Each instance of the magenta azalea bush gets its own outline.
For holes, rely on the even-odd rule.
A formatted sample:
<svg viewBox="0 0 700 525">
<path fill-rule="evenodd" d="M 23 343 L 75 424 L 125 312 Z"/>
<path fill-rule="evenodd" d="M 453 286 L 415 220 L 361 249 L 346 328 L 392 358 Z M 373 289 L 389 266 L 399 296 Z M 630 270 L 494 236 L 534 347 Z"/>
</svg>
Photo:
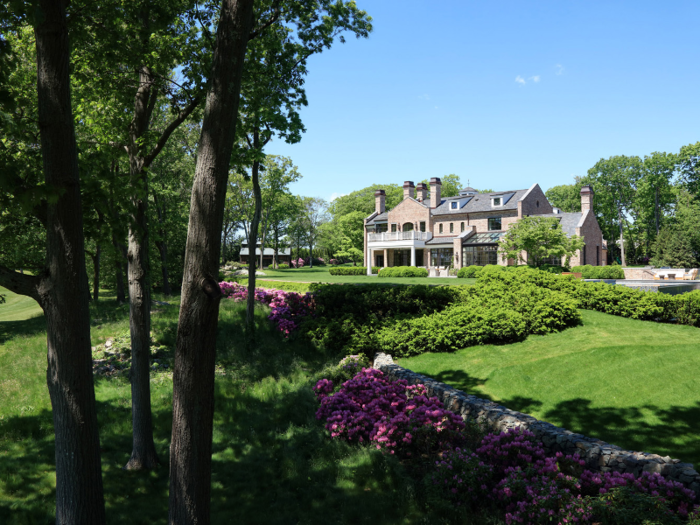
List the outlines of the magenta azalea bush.
<svg viewBox="0 0 700 525">
<path fill-rule="evenodd" d="M 405 380 L 390 380 L 379 370 L 362 368 L 355 376 L 339 385 L 326 378 L 320 379 L 313 388 L 320 403 L 315 417 L 323 421 L 332 438 L 367 444 L 404 460 L 413 460 L 422 474 L 428 506 L 434 510 L 447 511 L 459 517 L 466 509 L 499 508 L 507 524 L 556 524 L 637 523 L 637 517 L 647 512 L 643 508 L 660 509 L 661 522 L 656 520 L 657 516 L 649 516 L 653 524 L 700 523 L 700 506 L 695 505 L 696 494 L 679 483 L 665 478 L 657 473 L 643 473 L 640 477 L 614 472 L 596 472 L 586 469 L 586 462 L 577 455 L 549 455 L 533 433 L 519 428 L 485 435 L 473 453 L 462 446 L 474 439 L 461 417 L 445 409 L 438 398 L 428 396 L 424 385 L 409 386 Z M 360 356 L 349 356 L 338 367 L 358 368 Z M 629 498 L 625 494 L 633 494 L 638 499 Z"/>
<path fill-rule="evenodd" d="M 300 268 L 304 266 L 304 260 L 300 258 L 297 260 L 291 260 L 291 263 L 292 267 L 296 268 Z"/>
<path fill-rule="evenodd" d="M 315 305 L 312 293 L 301 294 L 293 292 L 255 288 L 255 301 L 270 307 L 271 311 L 268 317 L 287 338 L 296 329 L 304 318 L 313 314 Z M 248 296 L 248 288 L 235 282 L 221 282 L 219 285 L 224 296 L 238 302 L 246 301 Z"/>
<path fill-rule="evenodd" d="M 405 380 L 394 381 L 388 380 L 381 371 L 364 367 L 355 377 L 345 382 L 339 390 L 332 395 L 333 385 L 323 378 L 313 387 L 321 403 L 315 418 L 325 421 L 325 427 L 333 437 L 363 443 L 371 443 L 377 448 L 402 457 L 411 457 L 417 453 L 438 452 L 451 449 L 461 442 L 464 423 L 461 417 L 443 408 L 442 403 L 435 397 L 427 397 L 424 385 L 409 386 Z"/>
</svg>

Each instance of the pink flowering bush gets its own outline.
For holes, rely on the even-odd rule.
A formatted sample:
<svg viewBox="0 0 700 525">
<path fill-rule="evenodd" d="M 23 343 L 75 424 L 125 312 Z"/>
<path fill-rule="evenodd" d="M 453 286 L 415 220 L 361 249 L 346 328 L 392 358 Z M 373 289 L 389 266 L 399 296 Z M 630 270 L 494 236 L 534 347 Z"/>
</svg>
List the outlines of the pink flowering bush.
<svg viewBox="0 0 700 525">
<path fill-rule="evenodd" d="M 291 260 L 291 265 L 295 268 L 300 268 L 304 266 L 304 260 L 300 258 L 297 260 Z"/>
<path fill-rule="evenodd" d="M 314 298 L 311 293 L 302 294 L 277 290 L 271 290 L 255 288 L 255 301 L 270 307 L 271 311 L 268 317 L 287 338 L 295 330 L 296 330 L 303 319 L 313 314 L 315 307 Z M 248 291 L 247 287 L 237 283 L 221 282 L 219 285 L 224 296 L 238 302 L 247 301 Z"/>
<path fill-rule="evenodd" d="M 330 386 L 322 380 L 314 387 L 321 403 L 316 415 L 317 419 L 325 421 L 325 428 L 330 432 L 331 437 L 366 443 L 371 442 L 379 449 L 404 457 L 411 457 L 417 453 L 436 452 L 453 448 L 461 439 L 461 430 L 465 427 L 461 417 L 445 409 L 436 397 L 427 398 L 424 385 L 409 386 L 405 380 L 389 381 L 380 370 L 365 368 L 348 382 L 347 380 L 335 394 L 328 395 Z"/>
<path fill-rule="evenodd" d="M 490 498 L 495 474 L 492 465 L 485 462 L 478 455 L 456 447 L 455 450 L 443 454 L 442 458 L 434 462 L 434 469 L 425 477 L 424 482 L 430 503 L 434 506 L 442 507 L 445 502 L 455 509 L 474 508 L 483 506 Z"/>
<path fill-rule="evenodd" d="M 498 470 L 504 472 L 507 468 L 518 467 L 524 468 L 539 461 L 543 461 L 546 456 L 545 451 L 541 443 L 537 441 L 533 433 L 523 429 L 518 428 L 507 430 L 499 434 L 489 434 L 485 436 L 480 447 L 475 451 Z"/>
</svg>

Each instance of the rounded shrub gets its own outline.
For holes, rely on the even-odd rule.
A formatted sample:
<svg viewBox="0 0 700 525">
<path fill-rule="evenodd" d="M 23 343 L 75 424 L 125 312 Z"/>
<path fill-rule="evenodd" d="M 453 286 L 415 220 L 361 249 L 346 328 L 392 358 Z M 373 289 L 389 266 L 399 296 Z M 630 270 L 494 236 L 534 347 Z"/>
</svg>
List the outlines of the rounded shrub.
<svg viewBox="0 0 700 525">
<path fill-rule="evenodd" d="M 471 265 L 472 266 L 463 267 L 458 271 L 457 278 L 478 278 L 482 268 L 481 266 Z"/>
<path fill-rule="evenodd" d="M 379 277 L 428 277 L 428 270 L 424 268 L 415 267 L 409 266 L 399 266 L 397 267 L 388 267 L 382 268 L 379 272 Z"/>
</svg>

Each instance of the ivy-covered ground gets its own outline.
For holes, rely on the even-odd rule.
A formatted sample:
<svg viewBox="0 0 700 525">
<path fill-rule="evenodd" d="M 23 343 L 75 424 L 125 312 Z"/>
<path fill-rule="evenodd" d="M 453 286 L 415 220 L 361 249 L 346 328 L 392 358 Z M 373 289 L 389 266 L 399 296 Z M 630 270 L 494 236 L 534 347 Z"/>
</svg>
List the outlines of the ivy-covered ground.
<svg viewBox="0 0 700 525">
<path fill-rule="evenodd" d="M 524 412 L 571 430 L 602 439 L 625 448 L 667 455 L 700 465 L 700 443 L 697 438 L 700 433 L 700 328 L 628 319 L 581 309 L 582 325 L 561 332 L 540 336 L 531 335 L 525 341 L 506 345 L 488 345 L 466 348 L 453 353 L 430 353 L 397 361 L 400 365 L 444 382 L 480 397 L 492 399 L 510 408 Z"/>
</svg>

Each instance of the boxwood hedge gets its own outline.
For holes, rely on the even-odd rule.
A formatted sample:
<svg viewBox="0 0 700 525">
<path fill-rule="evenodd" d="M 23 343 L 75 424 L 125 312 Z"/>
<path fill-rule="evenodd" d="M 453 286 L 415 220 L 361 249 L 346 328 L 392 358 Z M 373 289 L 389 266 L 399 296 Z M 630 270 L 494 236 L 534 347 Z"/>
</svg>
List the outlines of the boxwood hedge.
<svg viewBox="0 0 700 525">
<path fill-rule="evenodd" d="M 408 266 L 398 266 L 396 267 L 388 267 L 382 268 L 379 272 L 379 277 L 428 277 L 428 270 L 424 268 Z"/>
<path fill-rule="evenodd" d="M 367 267 L 361 266 L 363 267 L 354 266 L 352 267 L 334 267 L 329 269 L 330 275 L 349 276 L 348 275 L 367 275 Z M 378 273 L 381 268 L 374 266 L 372 268 L 372 273 Z"/>
</svg>

